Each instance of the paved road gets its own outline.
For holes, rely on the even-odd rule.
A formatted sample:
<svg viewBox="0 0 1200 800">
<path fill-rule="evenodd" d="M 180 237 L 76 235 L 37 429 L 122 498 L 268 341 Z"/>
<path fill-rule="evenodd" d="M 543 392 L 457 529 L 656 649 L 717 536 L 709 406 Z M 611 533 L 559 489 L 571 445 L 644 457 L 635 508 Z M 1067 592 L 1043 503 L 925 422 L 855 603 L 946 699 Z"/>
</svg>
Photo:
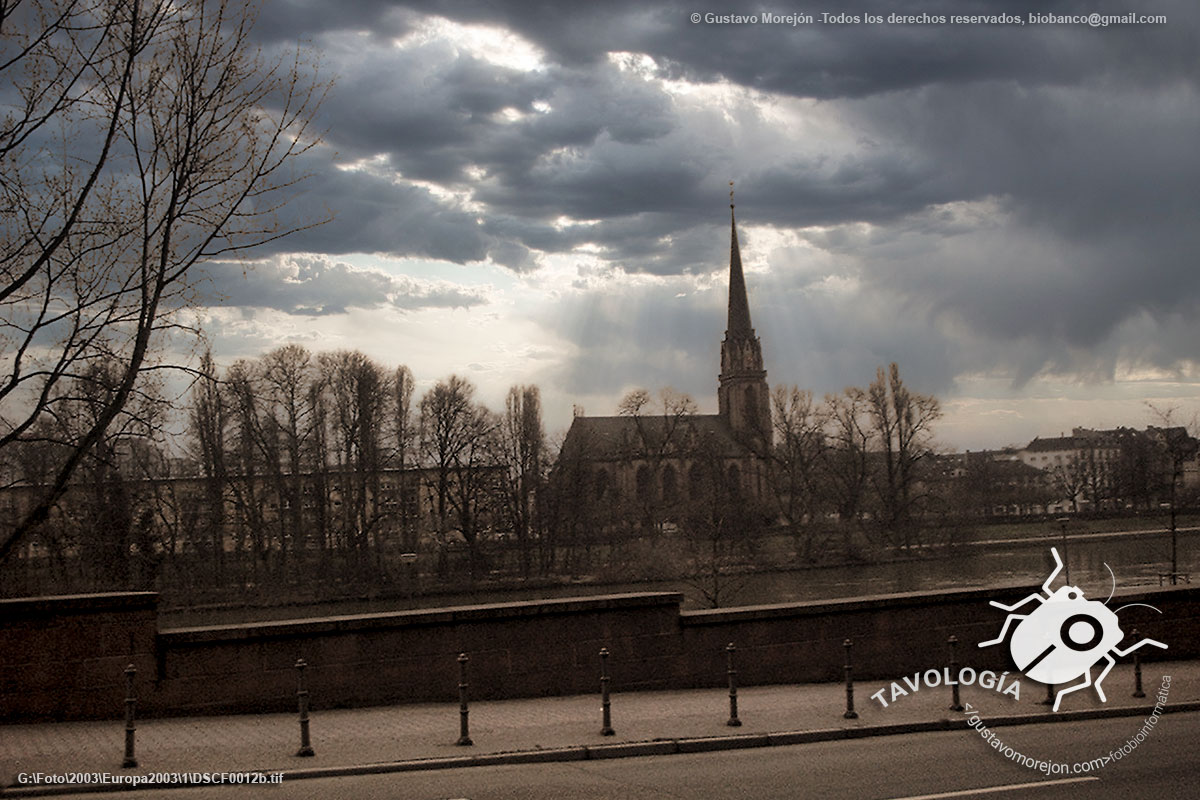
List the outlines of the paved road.
<svg viewBox="0 0 1200 800">
<path fill-rule="evenodd" d="M 1141 744 L 1127 756 L 1082 775 L 1043 775 L 998 754 L 974 731 L 921 734 L 728 752 L 537 765 L 508 766 L 293 781 L 279 787 L 233 787 L 131 792 L 106 796 L 126 800 L 185 800 L 202 797 L 235 800 L 257 797 L 298 799 L 337 798 L 448 800 L 452 798 L 544 800 L 695 798 L 863 798 L 869 800 L 956 797 L 1057 799 L 1062 798 L 1195 798 L 1200 774 L 1200 751 L 1193 745 L 1200 737 L 1200 712 L 1164 715 Z M 1072 764 L 1101 757 L 1137 735 L 1144 723 L 1137 717 L 995 729 L 1004 744 L 1028 756 Z"/>
</svg>

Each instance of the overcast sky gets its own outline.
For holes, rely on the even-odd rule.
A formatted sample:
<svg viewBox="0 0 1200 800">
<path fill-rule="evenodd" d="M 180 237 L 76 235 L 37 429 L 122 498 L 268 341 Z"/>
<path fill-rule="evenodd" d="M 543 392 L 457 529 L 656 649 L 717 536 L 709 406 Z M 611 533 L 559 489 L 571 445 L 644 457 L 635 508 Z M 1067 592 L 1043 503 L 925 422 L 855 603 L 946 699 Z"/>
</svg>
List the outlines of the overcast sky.
<svg viewBox="0 0 1200 800">
<path fill-rule="evenodd" d="M 795 384 L 820 394 L 870 382 L 877 366 L 896 360 L 910 385 L 943 400 L 940 442 L 953 449 L 995 447 L 1085 426 L 1143 425 L 1152 422 L 1145 400 L 1190 416 L 1200 395 L 1200 100 L 1200 14 L 1189 0 L 1142 3 L 1138 13 L 1166 15 L 1166 24 L 1030 24 L 1028 13 L 1073 13 L 1070 4 L 985 2 L 860 3 L 848 13 L 1016 14 L 1026 25 L 821 23 L 821 6 L 760 3 L 423 2 L 267 0 L 256 34 L 268 51 L 309 43 L 336 84 L 320 114 L 326 144 L 305 160 L 311 176 L 288 212 L 302 220 L 334 213 L 330 223 L 283 240 L 252 266 L 212 264 L 202 321 L 221 362 L 255 356 L 289 341 L 320 349 L 359 348 L 391 368 L 405 362 L 424 387 L 454 372 L 471 379 L 494 408 L 513 383 L 538 383 L 549 428 L 566 426 L 575 403 L 591 414 L 611 414 L 628 388 L 674 386 L 714 412 L 728 265 L 728 182 L 736 181 L 737 212 L 753 317 L 772 384 Z M 691 22 L 704 13 L 758 15 L 756 24 Z M 763 22 L 767 13 L 812 13 L 811 25 Z"/>
</svg>

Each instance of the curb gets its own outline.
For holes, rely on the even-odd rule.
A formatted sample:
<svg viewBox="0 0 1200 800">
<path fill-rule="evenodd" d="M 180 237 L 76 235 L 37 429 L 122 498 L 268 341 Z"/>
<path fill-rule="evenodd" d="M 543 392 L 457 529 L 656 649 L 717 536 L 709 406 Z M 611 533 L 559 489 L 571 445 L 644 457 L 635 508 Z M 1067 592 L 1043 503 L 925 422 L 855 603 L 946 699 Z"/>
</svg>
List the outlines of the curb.
<svg viewBox="0 0 1200 800">
<path fill-rule="evenodd" d="M 965 713 L 960 717 L 861 727 L 670 739 L 507 752 L 343 766 L 319 767 L 282 771 L 284 783 L 294 780 L 489 766 L 563 762 L 724 751 L 909 734 L 968 729 Z M 988 717 L 987 723 L 990 728 L 1137 716 L 1153 712 L 1155 705 L 1140 705 L 1070 711 L 1047 714 Z M 125 791 L 140 789 L 180 789 L 212 785 L 206 784 L 140 783 L 136 784 L 77 784 L 30 786 L 11 786 L 0 788 L 0 797 L 33 797 Z M 1200 711 L 1200 700 L 1163 705 L 1161 714 Z"/>
</svg>

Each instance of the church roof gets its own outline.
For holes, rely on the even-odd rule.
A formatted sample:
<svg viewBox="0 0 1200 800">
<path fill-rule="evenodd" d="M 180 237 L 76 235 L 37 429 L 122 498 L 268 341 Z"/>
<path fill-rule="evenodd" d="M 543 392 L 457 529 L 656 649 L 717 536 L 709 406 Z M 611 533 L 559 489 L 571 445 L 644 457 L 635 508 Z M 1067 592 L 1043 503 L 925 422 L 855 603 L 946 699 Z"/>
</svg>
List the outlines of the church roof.
<svg viewBox="0 0 1200 800">
<path fill-rule="evenodd" d="M 643 457 L 650 452 L 660 452 L 671 457 L 685 457 L 702 452 L 708 457 L 741 458 L 751 452 L 735 438 L 725 419 L 717 415 L 692 415 L 677 419 L 659 415 L 636 417 L 629 416 L 575 417 L 563 445 L 563 453 L 569 458 L 583 458 L 591 460 L 627 460 Z"/>
</svg>

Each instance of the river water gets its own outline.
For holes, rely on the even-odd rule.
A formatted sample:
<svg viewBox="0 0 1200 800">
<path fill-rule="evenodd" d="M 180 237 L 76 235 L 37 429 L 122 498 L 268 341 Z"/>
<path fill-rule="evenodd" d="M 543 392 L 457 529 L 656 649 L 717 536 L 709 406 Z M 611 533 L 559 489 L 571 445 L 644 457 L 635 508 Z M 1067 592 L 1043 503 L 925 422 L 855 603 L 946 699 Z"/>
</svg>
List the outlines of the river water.
<svg viewBox="0 0 1200 800">
<path fill-rule="evenodd" d="M 1159 584 L 1159 574 L 1170 571 L 1171 543 L 1168 533 L 1153 533 L 1136 536 L 1071 539 L 1064 545 L 1061 540 L 1032 543 L 983 545 L 961 549 L 948 557 L 917 559 L 876 564 L 757 575 L 733 600 L 739 605 L 778 603 L 927 590 L 981 588 L 998 585 L 1041 584 L 1055 568 L 1050 547 L 1056 547 L 1065 564 L 1064 572 L 1057 577 L 1054 586 L 1061 585 L 1069 573 L 1071 584 L 1080 588 L 1088 599 L 1105 599 L 1113 587 L 1114 577 L 1118 588 Z M 1195 534 L 1178 534 L 1179 572 L 1200 574 Z"/>
<path fill-rule="evenodd" d="M 1059 538 L 1036 541 L 990 543 L 961 548 L 945 557 L 928 555 L 893 562 L 754 573 L 729 577 L 720 603 L 724 607 L 808 601 L 928 590 L 982 588 L 1001 585 L 1041 585 L 1054 567 L 1049 547 L 1056 546 L 1067 567 L 1054 583 L 1060 586 L 1069 571 L 1070 583 L 1080 588 L 1088 599 L 1106 599 L 1114 583 L 1105 564 L 1112 570 L 1118 588 L 1159 585 L 1159 574 L 1170 571 L 1171 537 L 1165 531 L 1128 536 L 1105 534 L 1070 538 L 1065 545 Z M 683 579 L 619 584 L 578 584 L 536 589 L 443 594 L 405 599 L 362 600 L 300 606 L 205 610 L 164 610 L 161 623 L 166 627 L 225 624 L 247 621 L 386 612 L 421 607 L 448 606 L 628 592 L 675 591 L 685 594 L 684 608 L 693 609 L 708 607 L 702 591 Z M 1178 532 L 1178 571 L 1193 574 L 1200 583 L 1200 532 L 1192 530 Z"/>
</svg>

